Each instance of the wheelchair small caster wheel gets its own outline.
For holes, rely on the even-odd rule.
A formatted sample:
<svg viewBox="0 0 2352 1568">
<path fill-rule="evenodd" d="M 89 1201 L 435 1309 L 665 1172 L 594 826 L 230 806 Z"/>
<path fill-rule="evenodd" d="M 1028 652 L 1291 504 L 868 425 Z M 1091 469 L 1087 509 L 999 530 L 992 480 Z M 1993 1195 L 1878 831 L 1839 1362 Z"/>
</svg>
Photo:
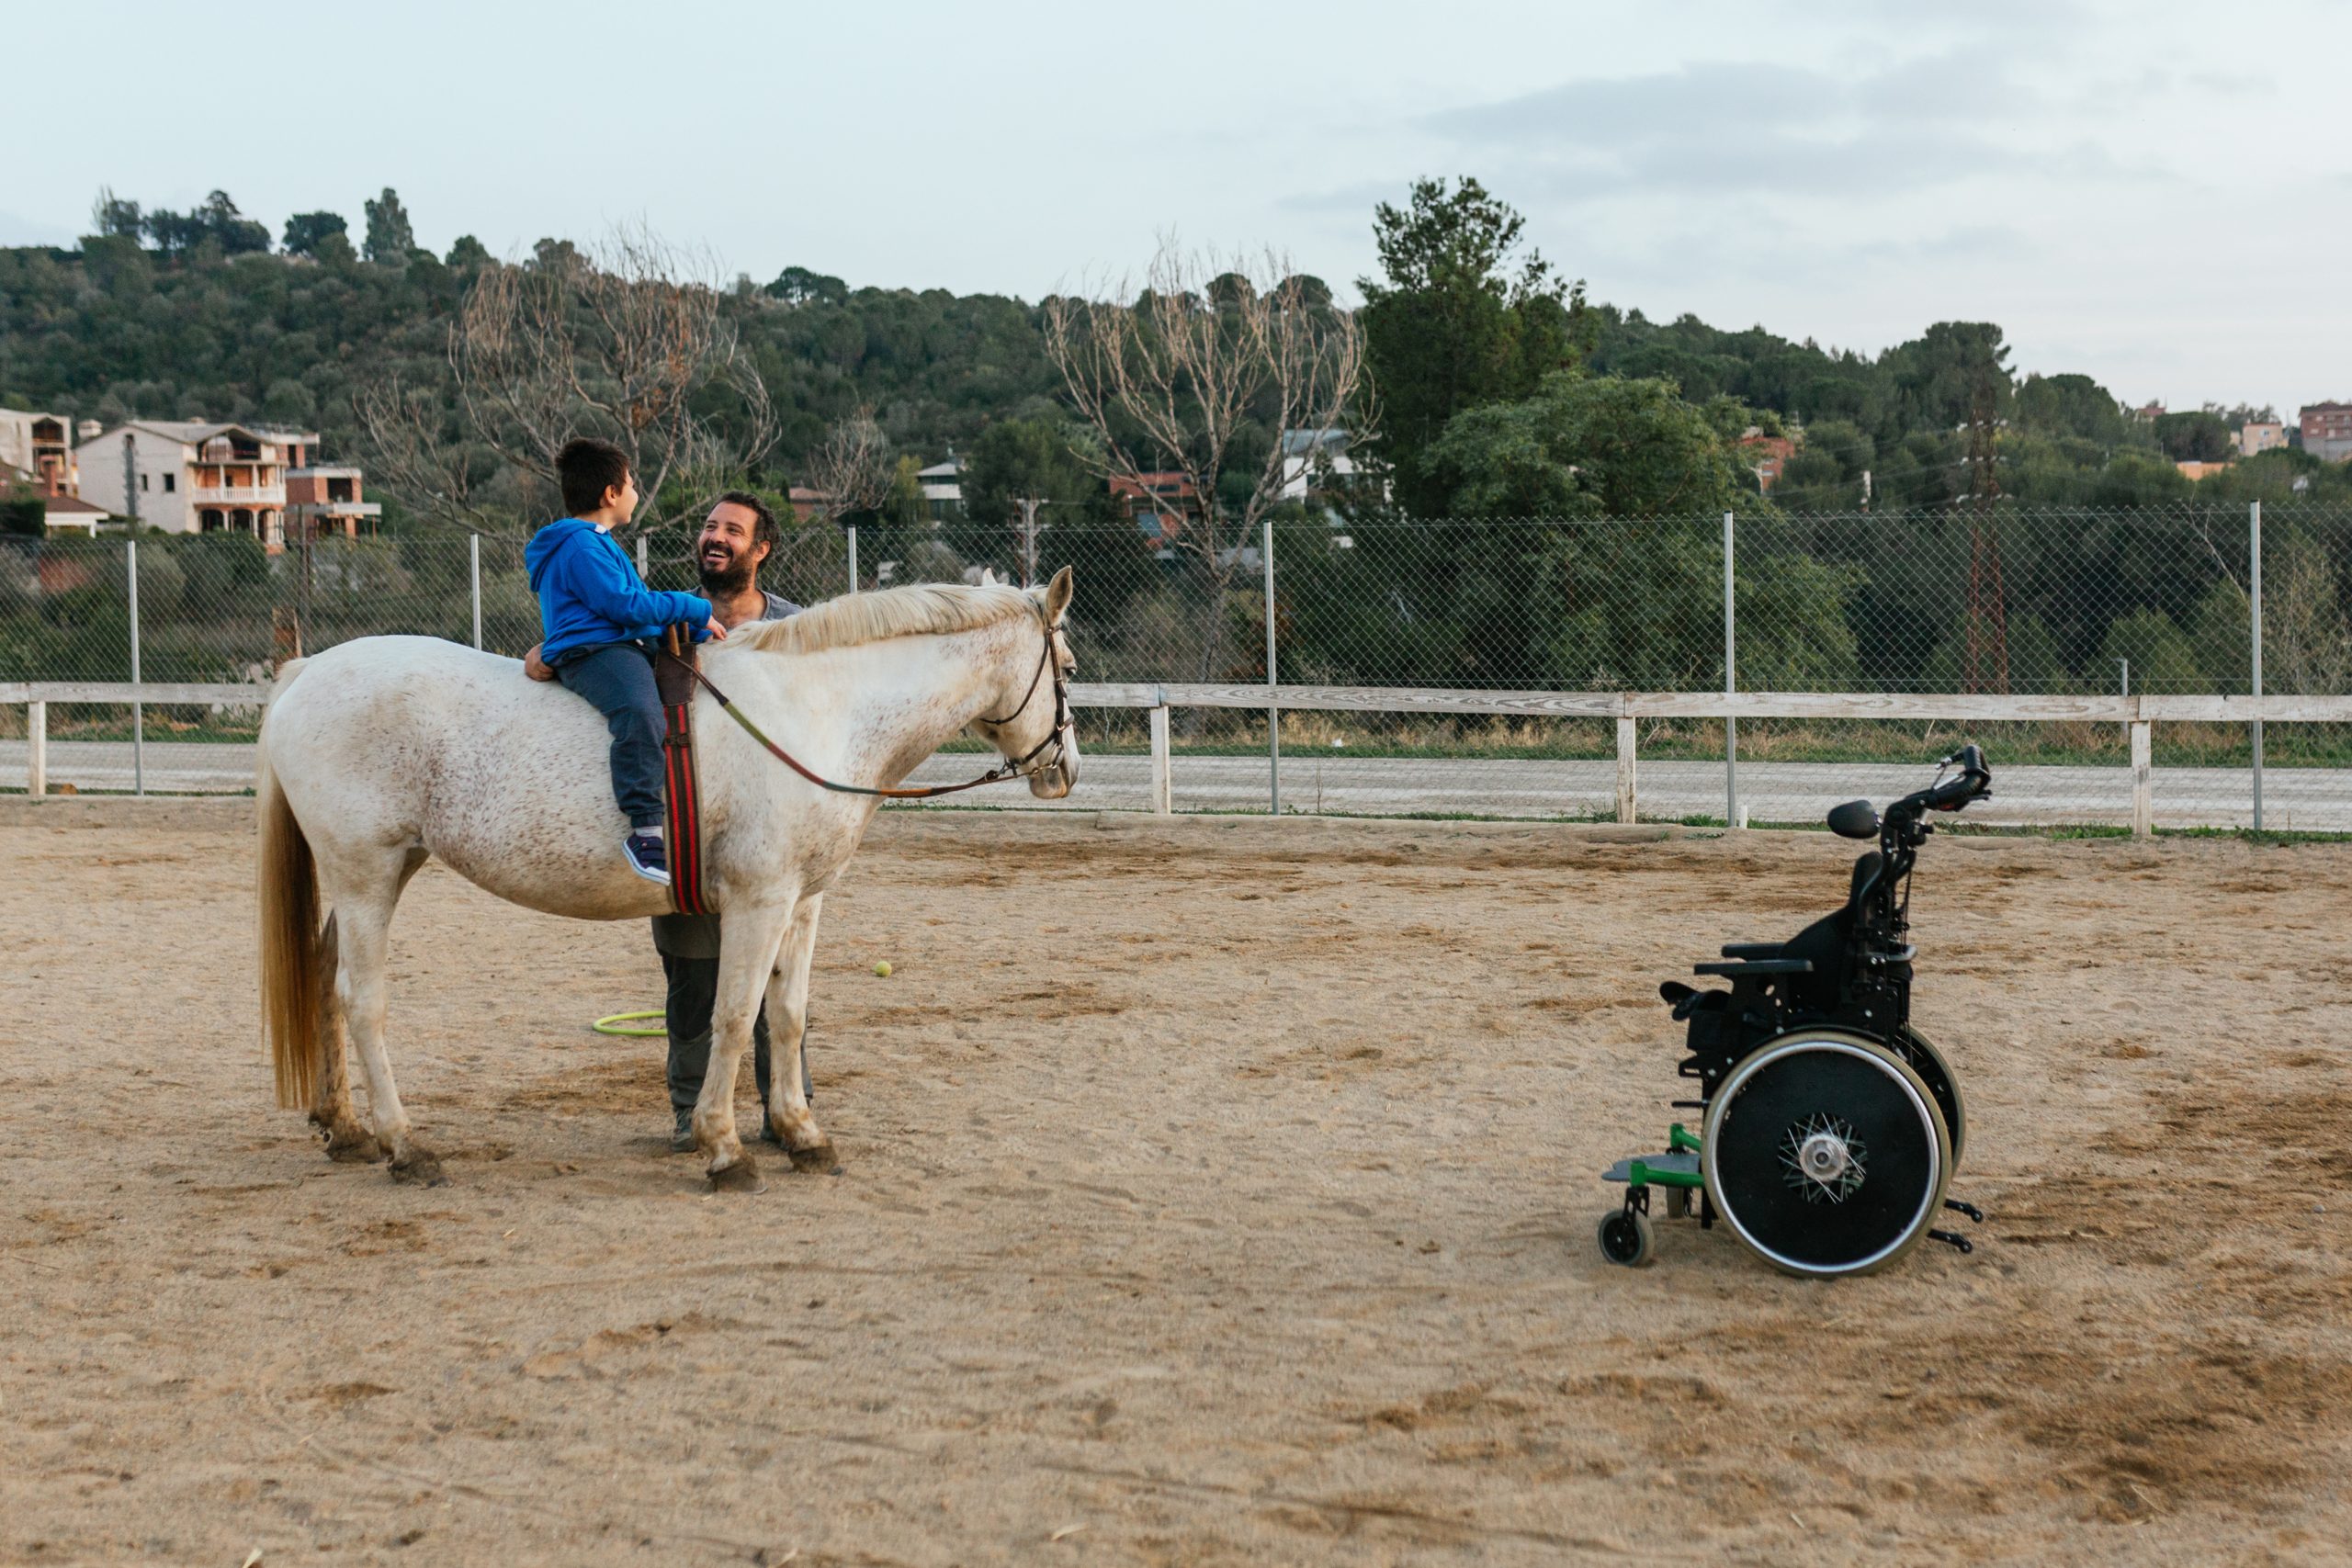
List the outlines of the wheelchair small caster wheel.
<svg viewBox="0 0 2352 1568">
<path fill-rule="evenodd" d="M 1646 1217 L 1635 1212 L 1618 1210 L 1606 1214 L 1598 1226 L 1598 1241 L 1602 1254 L 1609 1261 L 1626 1267 L 1639 1267 L 1650 1261 L 1653 1250 L 1653 1234 Z"/>
</svg>

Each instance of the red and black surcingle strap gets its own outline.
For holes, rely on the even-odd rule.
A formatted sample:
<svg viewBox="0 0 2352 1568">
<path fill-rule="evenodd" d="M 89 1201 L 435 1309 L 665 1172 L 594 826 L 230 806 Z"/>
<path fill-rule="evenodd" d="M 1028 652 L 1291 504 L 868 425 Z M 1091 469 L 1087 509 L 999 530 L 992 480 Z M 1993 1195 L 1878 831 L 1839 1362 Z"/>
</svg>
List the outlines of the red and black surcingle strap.
<svg viewBox="0 0 2352 1568">
<path fill-rule="evenodd" d="M 672 626 L 665 637 L 667 657 L 655 660 L 657 689 L 666 720 L 663 745 L 667 853 L 674 909 L 681 914 L 712 913 L 707 899 L 704 877 L 697 770 L 693 744 L 691 712 L 695 688 L 692 646 L 683 627 Z"/>
</svg>

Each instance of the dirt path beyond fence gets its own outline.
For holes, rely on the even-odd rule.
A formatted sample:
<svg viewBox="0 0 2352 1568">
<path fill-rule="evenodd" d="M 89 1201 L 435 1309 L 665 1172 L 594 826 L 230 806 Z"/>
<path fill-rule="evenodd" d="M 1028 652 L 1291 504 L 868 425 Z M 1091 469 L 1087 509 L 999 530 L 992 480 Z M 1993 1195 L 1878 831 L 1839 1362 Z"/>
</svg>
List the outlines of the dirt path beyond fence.
<svg viewBox="0 0 2352 1568">
<path fill-rule="evenodd" d="M 1663 1134 L 1678 1051 L 1654 987 L 1728 940 L 1785 935 L 1843 888 L 1843 846 L 1821 834 L 1714 836 L 1494 826 L 967 816 L 886 818 L 828 910 L 814 998 L 817 1107 L 847 1162 L 833 1179 L 774 1171 L 765 1194 L 713 1196 L 667 1144 L 660 1042 L 591 1035 L 588 1018 L 660 1000 L 643 928 L 567 923 L 500 905 L 434 865 L 413 884 L 395 933 L 391 1035 L 403 1088 L 453 1180 L 423 1191 L 324 1160 L 298 1117 L 275 1111 L 252 1018 L 250 835 L 236 804 L 20 803 L 0 811 L 0 941 L 9 975 L 0 1052 L 0 1562 L 873 1563 L 2337 1562 L 2352 1531 L 2352 1268 L 2341 1237 L 2352 1206 L 2352 849 L 2203 842 L 1936 840 L 1922 861 L 1920 1022 L 1949 1047 L 1970 1099 L 1970 1149 L 1956 1191 L 1991 1211 L 1973 1258 L 1934 1247 L 1883 1276 L 1823 1285 L 1772 1275 L 1722 1232 L 1664 1224 L 1655 1267 L 1614 1269 L 1593 1248 L 1604 1165 Z"/>
</svg>

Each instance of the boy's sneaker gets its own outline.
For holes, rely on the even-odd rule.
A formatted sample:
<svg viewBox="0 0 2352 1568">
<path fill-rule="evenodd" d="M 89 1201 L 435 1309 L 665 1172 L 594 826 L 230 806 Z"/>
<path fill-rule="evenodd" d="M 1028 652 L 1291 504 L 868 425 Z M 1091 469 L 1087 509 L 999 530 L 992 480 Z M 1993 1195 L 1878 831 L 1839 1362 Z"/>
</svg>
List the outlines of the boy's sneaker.
<svg viewBox="0 0 2352 1568">
<path fill-rule="evenodd" d="M 670 884 L 671 878 L 666 861 L 666 845 L 661 837 L 644 833 L 632 833 L 623 841 L 624 853 L 631 870 L 644 879 L 665 886 Z"/>
</svg>

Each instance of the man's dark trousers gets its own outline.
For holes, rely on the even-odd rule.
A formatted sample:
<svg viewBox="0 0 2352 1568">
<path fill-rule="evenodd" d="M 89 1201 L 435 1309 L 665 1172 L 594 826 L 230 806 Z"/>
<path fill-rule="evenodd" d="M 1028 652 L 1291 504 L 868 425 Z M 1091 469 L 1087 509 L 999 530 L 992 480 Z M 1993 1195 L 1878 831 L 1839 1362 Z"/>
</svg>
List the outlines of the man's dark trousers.
<svg viewBox="0 0 2352 1568">
<path fill-rule="evenodd" d="M 651 653 L 641 644 L 626 642 L 594 646 L 566 653 L 553 667 L 563 686 L 583 696 L 606 717 L 611 739 L 609 758 L 615 797 L 633 829 L 660 829 L 665 818 L 662 749 L 664 717 L 657 692 Z"/>
<path fill-rule="evenodd" d="M 713 1016 L 719 967 L 717 957 L 692 957 L 661 953 L 667 983 L 665 1025 L 670 1046 L 666 1078 L 674 1112 L 683 1122 L 696 1105 L 707 1069 L 713 1032 Z M 762 1107 L 768 1105 L 771 1077 L 770 1032 L 763 1000 L 753 1027 L 755 1079 Z M 805 1052 L 801 1067 L 805 1099 L 813 1093 Z"/>
</svg>

